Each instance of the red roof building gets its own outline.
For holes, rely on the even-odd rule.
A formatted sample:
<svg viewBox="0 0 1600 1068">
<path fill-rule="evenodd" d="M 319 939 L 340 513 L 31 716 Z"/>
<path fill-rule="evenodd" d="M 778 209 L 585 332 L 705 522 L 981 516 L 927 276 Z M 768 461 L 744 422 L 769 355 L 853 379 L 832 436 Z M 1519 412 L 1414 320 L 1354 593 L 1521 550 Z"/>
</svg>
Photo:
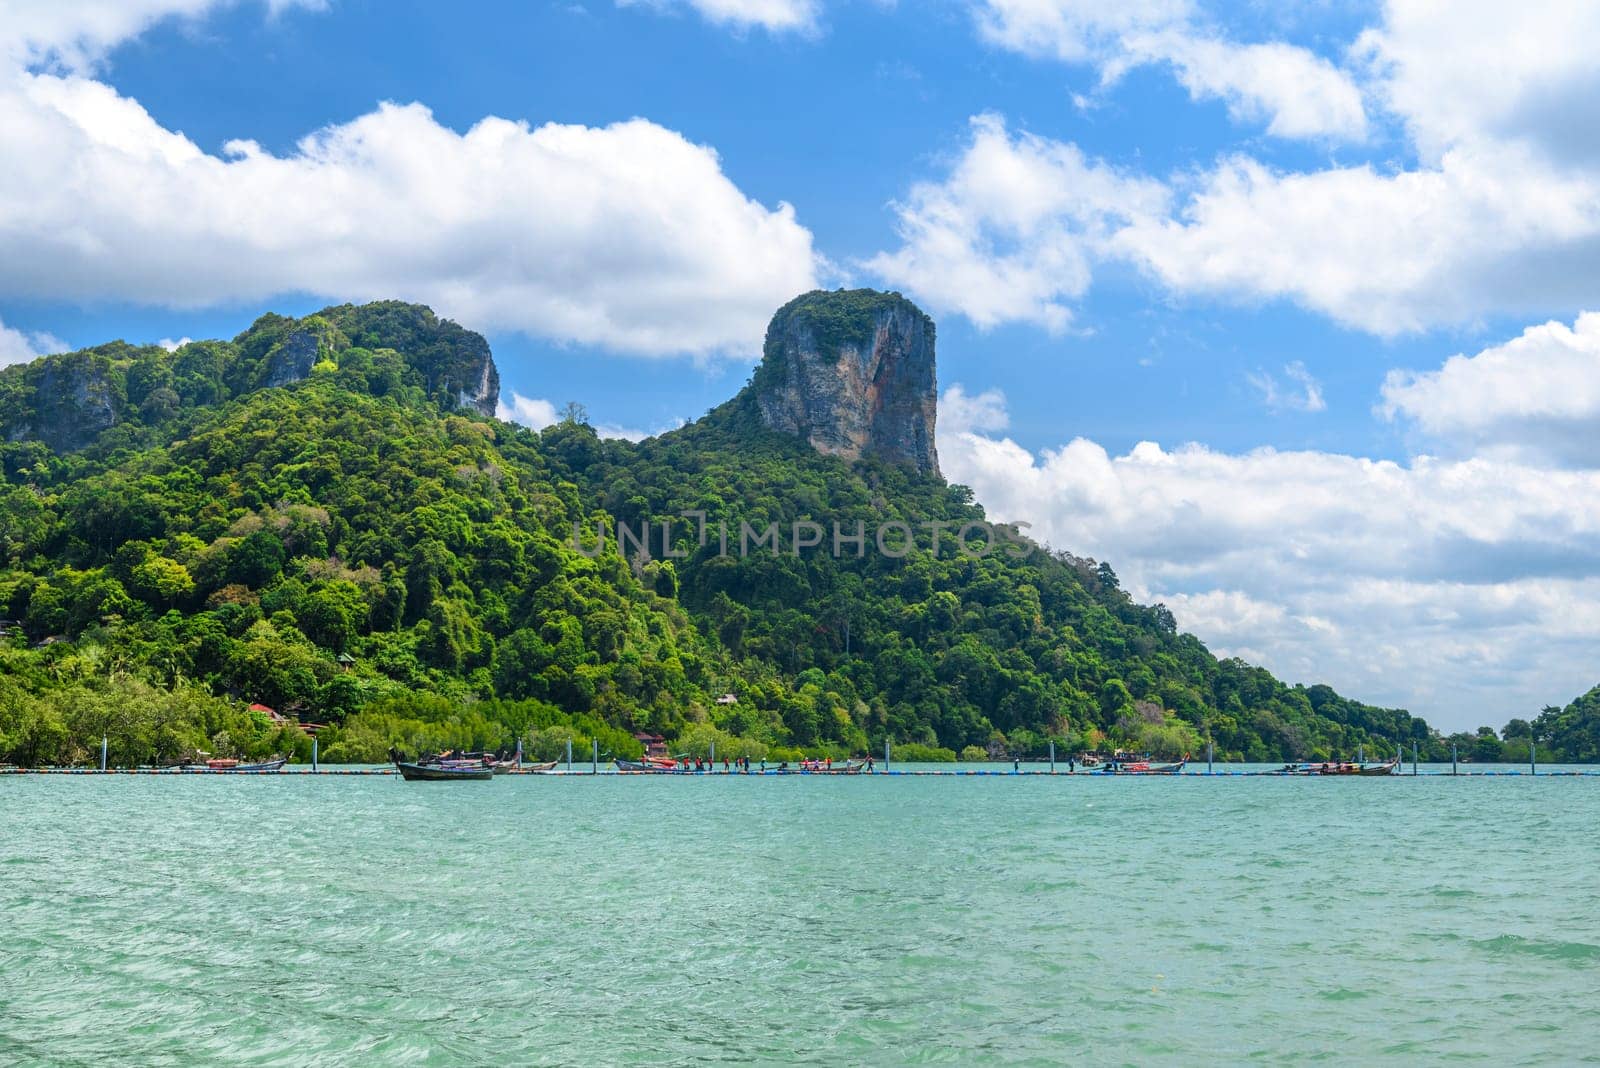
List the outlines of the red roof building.
<svg viewBox="0 0 1600 1068">
<path fill-rule="evenodd" d="M 646 756 L 667 756 L 667 748 L 663 737 L 654 733 L 636 733 L 632 736 L 643 745 Z"/>
</svg>

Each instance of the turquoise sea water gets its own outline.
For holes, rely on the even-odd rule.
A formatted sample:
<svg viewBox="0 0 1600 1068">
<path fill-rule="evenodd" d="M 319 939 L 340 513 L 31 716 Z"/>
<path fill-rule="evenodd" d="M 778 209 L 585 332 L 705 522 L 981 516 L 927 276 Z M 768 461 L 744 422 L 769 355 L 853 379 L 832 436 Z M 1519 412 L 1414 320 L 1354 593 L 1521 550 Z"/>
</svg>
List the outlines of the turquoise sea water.
<svg viewBox="0 0 1600 1068">
<path fill-rule="evenodd" d="M 1172 1063 L 1227 1059 L 1565 1064 L 1600 1056 L 1600 779 L 1569 778 L 1222 779 L 522 777 L 466 785 L 287 775 L 264 777 L 0 777 L 0 1062 L 28 1064 L 549 1064 L 736 1062 L 870 1063 Z"/>
</svg>

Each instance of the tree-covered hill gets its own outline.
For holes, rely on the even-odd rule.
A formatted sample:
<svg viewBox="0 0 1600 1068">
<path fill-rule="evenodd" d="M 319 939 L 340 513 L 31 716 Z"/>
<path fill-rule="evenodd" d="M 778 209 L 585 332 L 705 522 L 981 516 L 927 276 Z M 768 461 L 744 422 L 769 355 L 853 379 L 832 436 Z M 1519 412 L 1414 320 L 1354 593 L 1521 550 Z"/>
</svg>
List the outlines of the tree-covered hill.
<svg viewBox="0 0 1600 1068">
<path fill-rule="evenodd" d="M 979 559 L 954 545 L 951 532 L 984 516 L 965 488 L 885 462 L 825 456 L 763 424 L 749 391 L 690 426 L 639 444 L 604 440 L 576 420 L 537 433 L 488 418 L 498 380 L 482 338 L 408 304 L 331 308 L 301 321 L 267 315 L 233 342 L 193 342 L 173 352 L 116 343 L 0 372 L 0 615 L 16 622 L 0 642 L 0 760 L 42 763 L 82 760 L 105 732 L 122 763 L 167 759 L 188 748 L 258 755 L 307 743 L 248 704 L 255 701 L 321 725 L 323 759 L 379 760 L 389 745 L 507 747 L 519 738 L 543 756 L 594 737 L 612 754 L 636 753 L 635 731 L 662 733 L 690 752 L 717 740 L 719 753 L 862 752 L 892 738 L 906 757 L 975 749 L 1022 756 L 1122 742 L 1176 755 L 1214 741 L 1220 755 L 1266 760 L 1341 754 L 1414 739 L 1435 753 L 1442 744 L 1418 718 L 1344 699 L 1325 686 L 1289 687 L 1258 667 L 1214 657 L 1162 607 L 1134 604 L 1109 566 L 1014 541 Z M 916 534 L 915 547 L 880 553 L 870 532 L 900 522 Z M 740 532 L 778 526 L 782 551 L 737 552 Z M 834 555 L 831 532 L 861 525 L 866 544 Z M 650 524 L 649 557 L 616 540 L 618 522 L 635 535 Z M 796 522 L 821 528 L 822 545 L 791 551 Z M 936 554 L 928 522 L 948 524 Z"/>
<path fill-rule="evenodd" d="M 1600 685 L 1564 706 L 1546 706 L 1532 719 L 1513 718 L 1497 733 L 1492 727 L 1482 726 L 1477 731 L 1454 734 L 1444 739 L 1446 746 L 1454 746 L 1461 760 L 1482 763 L 1494 762 L 1527 763 L 1533 758 L 1542 763 L 1600 763 Z"/>
</svg>

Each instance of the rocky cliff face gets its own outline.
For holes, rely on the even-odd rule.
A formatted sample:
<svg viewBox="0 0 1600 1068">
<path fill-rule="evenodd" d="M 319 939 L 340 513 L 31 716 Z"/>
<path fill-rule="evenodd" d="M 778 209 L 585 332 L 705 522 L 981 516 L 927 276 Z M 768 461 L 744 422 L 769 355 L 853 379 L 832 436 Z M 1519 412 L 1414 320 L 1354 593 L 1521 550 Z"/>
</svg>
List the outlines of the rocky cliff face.
<svg viewBox="0 0 1600 1068">
<path fill-rule="evenodd" d="M 193 342 L 176 352 L 118 342 L 0 369 L 0 442 L 41 441 L 57 452 L 77 451 L 94 443 L 103 432 L 121 423 L 151 426 L 184 409 L 216 405 L 258 389 L 290 386 L 313 377 L 320 362 L 342 374 L 337 380 L 342 388 L 380 392 L 404 385 L 447 412 L 463 407 L 493 418 L 498 404 L 499 376 L 487 340 L 424 307 L 398 302 L 333 306 L 301 319 L 265 314 L 232 341 Z"/>
<path fill-rule="evenodd" d="M 294 330 L 268 354 L 262 385 L 268 388 L 280 387 L 304 380 L 309 377 L 318 358 L 319 344 L 317 336 L 309 330 Z"/>
<path fill-rule="evenodd" d="M 493 418 L 498 404 L 499 376 L 487 341 L 480 335 L 446 319 L 440 319 L 427 307 L 392 300 L 361 305 L 348 305 L 326 308 L 317 316 L 334 327 L 353 344 L 371 349 L 391 348 L 402 353 L 411 367 L 421 375 L 426 391 L 441 402 L 471 409 Z"/>
<path fill-rule="evenodd" d="M 479 366 L 479 372 L 476 383 L 460 389 L 457 395 L 457 404 L 462 407 L 469 407 L 486 416 L 493 417 L 497 414 L 498 403 L 499 381 L 497 368 L 486 348 Z"/>
<path fill-rule="evenodd" d="M 939 474 L 935 440 L 937 393 L 933 320 L 898 293 L 856 290 L 808 293 L 781 308 L 769 325 L 763 361 L 750 386 L 763 420 L 770 428 L 802 437 L 821 453 L 854 459 L 875 457 L 908 466 L 923 474 Z"/>
<path fill-rule="evenodd" d="M 38 400 L 32 421 L 10 429 L 11 440 L 38 439 L 60 453 L 81 448 L 117 422 L 119 414 L 119 389 L 110 372 L 108 361 L 82 353 L 52 358 L 42 363 L 37 374 L 35 390 Z"/>
</svg>

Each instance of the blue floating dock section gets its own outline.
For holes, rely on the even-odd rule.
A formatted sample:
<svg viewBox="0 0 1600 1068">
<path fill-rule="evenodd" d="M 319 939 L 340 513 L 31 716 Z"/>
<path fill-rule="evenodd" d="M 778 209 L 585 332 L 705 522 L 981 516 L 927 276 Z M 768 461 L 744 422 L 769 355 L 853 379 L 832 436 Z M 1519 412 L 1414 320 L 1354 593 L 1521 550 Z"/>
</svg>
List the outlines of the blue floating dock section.
<svg viewBox="0 0 1600 1068">
<path fill-rule="evenodd" d="M 398 772 L 392 768 L 362 768 L 334 769 L 305 767 L 301 768 L 264 771 L 196 769 L 116 768 L 0 768 L 0 775 L 107 776 L 152 776 L 175 777 L 220 776 L 235 777 L 334 776 L 356 777 L 393 776 Z"/>
</svg>

